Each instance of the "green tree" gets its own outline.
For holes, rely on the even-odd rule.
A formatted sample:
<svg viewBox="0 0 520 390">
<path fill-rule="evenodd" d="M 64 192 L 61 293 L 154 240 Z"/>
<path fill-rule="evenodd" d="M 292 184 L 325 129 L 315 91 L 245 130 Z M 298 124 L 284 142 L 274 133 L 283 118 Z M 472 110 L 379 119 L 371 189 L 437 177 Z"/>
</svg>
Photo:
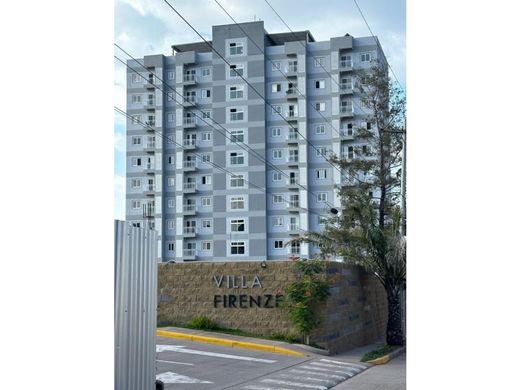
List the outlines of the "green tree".
<svg viewBox="0 0 520 390">
<path fill-rule="evenodd" d="M 356 83 L 366 120 L 362 125 L 355 129 L 351 149 L 347 155 L 332 156 L 330 161 L 342 171 L 342 184 L 338 188 L 341 204 L 341 209 L 330 217 L 323 232 L 311 232 L 299 239 L 320 245 L 322 258 L 331 255 L 342 256 L 344 260 L 361 266 L 376 277 L 382 284 L 386 291 L 389 310 L 386 335 L 387 343 L 391 345 L 402 345 L 404 341 L 401 326 L 400 292 L 406 281 L 406 244 L 400 225 L 402 216 L 400 207 L 401 185 L 401 153 L 403 149 L 405 116 L 405 100 L 401 91 L 392 84 L 385 64 L 374 63 L 371 69 L 356 73 Z"/>
</svg>

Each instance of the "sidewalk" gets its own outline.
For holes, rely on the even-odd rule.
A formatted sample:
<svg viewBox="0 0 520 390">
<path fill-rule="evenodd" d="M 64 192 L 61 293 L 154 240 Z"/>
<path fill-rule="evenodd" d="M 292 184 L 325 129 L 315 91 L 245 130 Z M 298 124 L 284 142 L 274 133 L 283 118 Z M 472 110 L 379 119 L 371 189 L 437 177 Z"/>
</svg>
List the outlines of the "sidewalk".
<svg viewBox="0 0 520 390">
<path fill-rule="evenodd" d="M 406 353 L 403 353 L 385 364 L 374 366 L 368 369 L 348 380 L 332 388 L 332 390 L 406 390 Z M 336 355 L 339 357 L 344 355 Z"/>
</svg>

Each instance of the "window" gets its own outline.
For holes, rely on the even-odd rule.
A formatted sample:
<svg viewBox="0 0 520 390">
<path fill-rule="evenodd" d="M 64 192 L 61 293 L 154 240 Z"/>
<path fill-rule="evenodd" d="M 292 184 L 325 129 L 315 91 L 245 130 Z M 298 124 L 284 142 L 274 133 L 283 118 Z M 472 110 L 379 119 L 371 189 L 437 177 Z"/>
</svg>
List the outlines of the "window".
<svg viewBox="0 0 520 390">
<path fill-rule="evenodd" d="M 281 135 L 281 128 L 275 127 L 276 128 L 272 128 L 272 137 L 280 137 Z"/>
<path fill-rule="evenodd" d="M 141 166 L 142 164 L 142 159 L 139 157 L 133 157 L 131 161 L 132 162 L 132 166 Z"/>
<path fill-rule="evenodd" d="M 229 50 L 230 56 L 237 55 L 243 55 L 243 43 L 239 42 L 231 42 L 229 45 Z"/>
<path fill-rule="evenodd" d="M 139 200 L 132 200 L 132 208 L 135 209 L 140 209 L 141 207 L 141 201 Z"/>
<path fill-rule="evenodd" d="M 175 244 L 173 242 L 169 242 L 168 245 L 168 251 L 173 252 L 175 249 Z"/>
<path fill-rule="evenodd" d="M 140 74 L 138 74 L 134 73 L 133 75 L 132 73 L 132 83 L 140 83 L 142 82 L 142 78 Z"/>
<path fill-rule="evenodd" d="M 282 157 L 282 150 L 280 149 L 274 149 L 273 152 L 273 159 L 281 159 Z"/>
<path fill-rule="evenodd" d="M 244 232 L 245 230 L 245 223 L 244 219 L 233 219 L 230 221 L 231 231 L 232 232 Z"/>
<path fill-rule="evenodd" d="M 317 147 L 316 150 L 316 156 L 319 157 L 325 157 L 327 152 L 327 148 L 325 147 Z"/>
<path fill-rule="evenodd" d="M 132 95 L 132 103 L 134 104 L 141 103 L 141 95 Z"/>
<path fill-rule="evenodd" d="M 280 194 L 273 194 L 273 204 L 279 204 L 283 202 L 283 196 Z"/>
<path fill-rule="evenodd" d="M 210 251 L 211 249 L 211 241 L 202 241 L 201 248 L 202 251 Z"/>
<path fill-rule="evenodd" d="M 173 177 L 169 177 L 168 180 L 168 185 L 169 187 L 173 187 L 175 184 L 175 178 Z"/>
<path fill-rule="evenodd" d="M 174 122 L 174 114 L 172 113 L 168 113 L 168 122 Z"/>
<path fill-rule="evenodd" d="M 244 152 L 231 152 L 230 155 L 230 165 L 243 165 L 244 163 Z"/>
<path fill-rule="evenodd" d="M 363 145 L 362 147 L 362 151 L 364 155 L 368 155 L 371 154 L 371 149 L 370 145 Z"/>
<path fill-rule="evenodd" d="M 318 225 L 325 225 L 327 221 L 327 216 L 325 215 L 319 215 L 318 218 Z"/>
<path fill-rule="evenodd" d="M 229 98 L 232 99 L 242 99 L 244 96 L 244 86 L 231 86 L 229 90 L 230 96 Z"/>
<path fill-rule="evenodd" d="M 201 73 L 203 78 L 204 77 L 209 77 L 210 75 L 210 69 L 208 68 L 202 68 Z"/>
<path fill-rule="evenodd" d="M 230 121 L 243 121 L 244 119 L 244 110 L 241 108 L 231 108 L 230 111 Z"/>
<path fill-rule="evenodd" d="M 168 229 L 172 230 L 175 229 L 175 220 L 168 220 L 167 224 L 168 228 Z"/>
<path fill-rule="evenodd" d="M 201 199 L 201 203 L 202 207 L 211 207 L 212 203 L 212 198 L 210 197 L 202 197 Z"/>
<path fill-rule="evenodd" d="M 211 111 L 209 110 L 203 110 L 202 113 L 202 118 L 205 119 L 210 119 L 211 117 Z"/>
<path fill-rule="evenodd" d="M 327 199 L 328 197 L 326 192 L 318 192 L 317 195 L 317 201 L 320 202 L 327 202 Z"/>
<path fill-rule="evenodd" d="M 322 67 L 324 64 L 325 57 L 315 57 L 315 67 Z"/>
<path fill-rule="evenodd" d="M 211 185 L 212 181 L 212 176 L 210 175 L 205 175 L 201 177 L 201 184 L 204 185 Z"/>
<path fill-rule="evenodd" d="M 244 254 L 245 254 L 245 243 L 243 242 L 231 242 L 231 255 Z"/>
<path fill-rule="evenodd" d="M 274 71 L 280 70 L 281 66 L 281 65 L 280 61 L 272 61 L 271 64 L 271 70 Z"/>
<path fill-rule="evenodd" d="M 133 179 L 132 178 L 131 183 L 132 188 L 140 188 L 141 186 L 141 180 L 139 179 Z"/>
<path fill-rule="evenodd" d="M 212 220 L 210 219 L 203 219 L 202 222 L 202 228 L 206 229 L 210 229 L 212 226 Z"/>
<path fill-rule="evenodd" d="M 230 141 L 233 142 L 244 142 L 244 131 L 242 130 L 232 130 L 231 133 Z"/>
<path fill-rule="evenodd" d="M 325 111 L 325 102 L 319 102 L 315 103 L 315 110 L 318 111 Z"/>
<path fill-rule="evenodd" d="M 273 220 L 273 226 L 283 226 L 283 217 L 273 217 L 272 222 Z"/>
<path fill-rule="evenodd" d="M 281 172 L 273 172 L 273 181 L 280 181 L 282 180 L 282 176 Z"/>
<path fill-rule="evenodd" d="M 244 72 L 244 65 L 242 64 L 236 64 L 234 65 L 230 65 L 229 73 L 229 77 L 232 78 L 243 76 Z"/>
<path fill-rule="evenodd" d="M 316 80 L 315 83 L 315 88 L 318 89 L 324 89 L 325 87 L 325 80 Z"/>
<path fill-rule="evenodd" d="M 272 91 L 273 93 L 280 92 L 281 90 L 281 84 L 279 83 L 276 83 L 272 84 Z"/>
<path fill-rule="evenodd" d="M 318 124 L 317 126 L 316 124 L 315 130 L 316 134 L 325 134 L 325 125 L 323 124 Z"/>
<path fill-rule="evenodd" d="M 168 202 L 168 208 L 174 208 L 175 206 L 175 200 L 173 199 L 169 199 Z"/>
<path fill-rule="evenodd" d="M 134 136 L 133 138 L 132 136 L 132 144 L 135 145 L 141 145 L 141 137 Z"/>
<path fill-rule="evenodd" d="M 211 141 L 211 136 L 213 135 L 209 132 L 205 132 L 203 133 L 202 134 L 202 140 L 203 142 L 207 142 Z"/>
<path fill-rule="evenodd" d="M 175 164 L 175 160 L 174 156 L 170 156 L 172 155 L 168 156 L 168 163 L 169 165 L 173 165 Z"/>
<path fill-rule="evenodd" d="M 174 96 L 173 92 L 169 92 L 168 91 L 167 96 L 168 101 L 172 101 L 174 100 Z"/>
<path fill-rule="evenodd" d="M 354 158 L 354 148 L 353 146 L 349 146 L 347 150 L 347 158 L 350 159 Z"/>
<path fill-rule="evenodd" d="M 204 153 L 206 154 L 202 154 L 201 157 L 203 163 L 211 163 L 211 154 L 209 153 Z"/>
<path fill-rule="evenodd" d="M 133 115 L 131 116 L 132 120 L 132 124 L 137 124 L 141 122 L 141 115 Z"/>
<path fill-rule="evenodd" d="M 327 170 L 325 169 L 317 169 L 316 172 L 316 178 L 319 179 L 325 179 L 327 176 Z"/>
<path fill-rule="evenodd" d="M 174 73 L 173 71 L 169 71 L 168 70 L 167 75 L 168 80 L 174 80 Z"/>
<path fill-rule="evenodd" d="M 274 243 L 274 249 L 283 249 L 283 240 L 275 240 Z"/>
<path fill-rule="evenodd" d="M 281 111 L 281 106 L 279 105 L 272 105 L 272 114 L 275 115 L 280 113 Z"/>
<path fill-rule="evenodd" d="M 291 162 L 298 162 L 298 149 L 290 149 L 289 152 L 289 156 L 288 161 Z"/>
<path fill-rule="evenodd" d="M 373 123 L 370 122 L 366 123 L 366 128 L 367 130 L 371 130 L 372 128 L 372 124 Z"/>
<path fill-rule="evenodd" d="M 245 207 L 245 203 L 244 196 L 234 196 L 230 198 L 230 208 L 233 210 L 237 210 L 244 209 Z"/>
<path fill-rule="evenodd" d="M 211 90 L 209 89 L 202 89 L 201 92 L 201 98 L 210 98 L 211 96 Z"/>
<path fill-rule="evenodd" d="M 232 175 L 230 181 L 230 187 L 235 188 L 240 187 L 244 187 L 244 175 Z"/>
<path fill-rule="evenodd" d="M 362 53 L 361 56 L 361 62 L 370 62 L 371 60 L 371 53 Z"/>
</svg>

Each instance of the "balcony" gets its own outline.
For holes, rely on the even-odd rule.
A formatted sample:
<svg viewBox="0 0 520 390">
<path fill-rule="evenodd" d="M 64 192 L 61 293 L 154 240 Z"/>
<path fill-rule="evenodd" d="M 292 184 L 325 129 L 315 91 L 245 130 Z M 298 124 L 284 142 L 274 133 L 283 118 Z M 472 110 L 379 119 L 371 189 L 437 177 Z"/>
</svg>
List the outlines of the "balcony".
<svg viewBox="0 0 520 390">
<path fill-rule="evenodd" d="M 183 249 L 183 256 L 185 261 L 188 260 L 195 260 L 196 258 L 196 249 L 191 249 L 191 248 L 189 249 Z"/>
<path fill-rule="evenodd" d="M 196 96 L 192 95 L 188 95 L 183 97 L 183 102 L 184 107 L 191 107 L 196 106 Z"/>
<path fill-rule="evenodd" d="M 292 200 L 288 202 L 288 209 L 286 209 L 290 212 L 299 212 L 300 208 L 300 205 L 299 200 Z"/>
<path fill-rule="evenodd" d="M 183 188 L 184 192 L 189 193 L 194 193 L 196 190 L 196 183 L 194 182 L 184 182 L 183 184 Z"/>
<path fill-rule="evenodd" d="M 195 237 L 196 233 L 196 227 L 194 226 L 184 226 L 183 231 L 183 235 L 186 237 Z"/>
<path fill-rule="evenodd" d="M 183 79 L 183 83 L 186 85 L 195 85 L 196 83 L 196 78 L 195 74 L 184 74 Z"/>
<path fill-rule="evenodd" d="M 289 190 L 295 190 L 299 189 L 299 184 L 297 179 L 295 178 L 289 178 L 287 181 L 287 185 Z"/>
<path fill-rule="evenodd" d="M 298 165 L 299 160 L 298 156 L 289 156 L 287 159 L 288 166 L 289 165 Z"/>
<path fill-rule="evenodd" d="M 143 206 L 143 218 L 146 219 L 152 219 L 154 218 L 155 210 L 154 204 L 148 203 L 144 203 Z"/>
<path fill-rule="evenodd" d="M 286 137 L 287 142 L 290 143 L 298 143 L 298 133 L 294 132 L 289 132 Z"/>
<path fill-rule="evenodd" d="M 299 235 L 300 231 L 299 224 L 296 224 L 292 223 L 288 225 L 288 230 L 289 234 L 294 235 Z"/>
<path fill-rule="evenodd" d="M 354 115 L 354 111 L 352 106 L 341 106 L 340 109 L 340 116 L 345 117 L 353 117 Z"/>
<path fill-rule="evenodd" d="M 155 78 L 149 78 L 145 81 L 144 85 L 146 89 L 151 89 L 155 88 Z"/>
<path fill-rule="evenodd" d="M 301 254 L 301 250 L 300 247 L 292 247 L 288 248 L 288 251 L 290 255 L 299 255 Z"/>
<path fill-rule="evenodd" d="M 340 86 L 339 91 L 340 89 L 340 94 L 343 94 L 348 95 L 353 93 L 353 88 L 351 83 L 340 83 L 339 86 Z"/>
<path fill-rule="evenodd" d="M 147 142 L 144 146 L 144 148 L 143 148 L 145 152 L 154 152 L 156 147 L 156 143 L 154 142 Z"/>
<path fill-rule="evenodd" d="M 298 67 L 297 63 L 295 64 L 289 64 L 289 65 L 285 70 L 286 76 L 289 77 L 297 77 Z"/>
<path fill-rule="evenodd" d="M 286 91 L 286 98 L 289 99 L 297 99 L 298 97 L 298 93 L 296 89 L 296 87 L 292 87 L 294 88 L 288 88 Z"/>
<path fill-rule="evenodd" d="M 197 168 L 196 165 L 196 160 L 184 160 L 183 163 L 183 169 L 186 171 L 193 171 Z"/>
<path fill-rule="evenodd" d="M 155 169 L 154 164 L 150 163 L 148 163 L 143 166 L 143 173 L 148 174 L 153 174 L 155 173 Z"/>
<path fill-rule="evenodd" d="M 340 136 L 342 140 L 353 140 L 354 138 L 354 133 L 353 129 L 344 128 L 340 128 Z"/>
<path fill-rule="evenodd" d="M 148 196 L 153 196 L 155 192 L 155 188 L 154 184 L 149 184 L 145 186 L 144 190 L 144 194 Z"/>
<path fill-rule="evenodd" d="M 183 213 L 186 215 L 195 215 L 196 213 L 196 204 L 184 204 L 183 207 Z"/>
<path fill-rule="evenodd" d="M 195 128 L 196 126 L 196 118 L 194 117 L 184 117 L 183 120 L 183 126 L 185 129 L 188 128 Z"/>
<path fill-rule="evenodd" d="M 197 146 L 197 140 L 192 138 L 185 138 L 183 141 L 183 145 L 184 149 L 195 149 Z"/>
<path fill-rule="evenodd" d="M 340 70 L 345 71 L 352 71 L 353 69 L 353 65 L 352 60 L 341 60 L 339 66 L 340 64 Z"/>
<path fill-rule="evenodd" d="M 297 121 L 298 117 L 298 113 L 294 110 L 290 110 L 286 112 L 285 115 L 286 120 L 295 121 Z"/>
<path fill-rule="evenodd" d="M 155 110 L 155 101 L 152 99 L 151 101 L 150 99 L 145 102 L 144 107 L 145 110 Z"/>
</svg>

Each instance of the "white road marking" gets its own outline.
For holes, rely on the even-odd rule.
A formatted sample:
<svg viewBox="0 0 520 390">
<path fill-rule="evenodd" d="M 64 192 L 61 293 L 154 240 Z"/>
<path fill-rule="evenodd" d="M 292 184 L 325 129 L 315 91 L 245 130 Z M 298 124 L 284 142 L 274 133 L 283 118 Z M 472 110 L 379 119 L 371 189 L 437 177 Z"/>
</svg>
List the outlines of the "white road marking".
<svg viewBox="0 0 520 390">
<path fill-rule="evenodd" d="M 285 379 L 296 379 L 302 381 L 312 381 L 325 382 L 331 384 L 335 384 L 336 382 L 329 379 L 323 378 L 306 377 L 302 376 L 297 376 L 285 374 L 278 374 L 277 377 Z"/>
<path fill-rule="evenodd" d="M 192 366 L 195 364 L 189 363 L 179 362 L 164 360 L 157 360 L 159 359 L 155 360 L 158 362 L 167 363 L 183 365 L 187 365 Z"/>
<path fill-rule="evenodd" d="M 264 363 L 276 363 L 276 360 L 262 359 L 243 356 L 234 355 L 203 351 L 195 350 L 188 349 L 183 346 L 167 345 L 156 345 L 156 352 L 161 352 L 168 351 L 184 353 L 202 355 L 207 356 L 218 357 L 227 359 L 231 359 L 248 361 Z"/>
<path fill-rule="evenodd" d="M 310 375 L 323 376 L 330 378 L 334 378 L 342 380 L 342 381 L 345 380 L 350 377 L 348 376 L 331 374 L 329 373 L 318 372 L 312 371 L 303 370 L 295 369 L 291 369 L 290 371 L 295 373 L 302 374 Z"/>
<path fill-rule="evenodd" d="M 304 388 L 308 388 L 320 390 L 326 390 L 329 388 L 327 387 L 318 385 L 314 385 L 296 382 L 283 381 L 274 379 L 263 379 L 261 382 L 277 384 L 284 385 L 296 386 Z"/>
<path fill-rule="evenodd" d="M 250 385 L 245 387 L 244 388 L 244 389 L 255 390 L 295 390 L 293 389 L 284 388 L 276 387 L 276 388 L 260 386 Z"/>
<path fill-rule="evenodd" d="M 308 366 L 307 365 L 299 367 L 306 369 L 319 371 L 326 372 L 331 372 L 338 373 L 342 374 L 347 375 L 350 377 L 354 376 L 355 375 L 350 372 L 346 372 L 344 371 L 325 369 L 327 368 L 321 368 L 312 366 Z"/>
<path fill-rule="evenodd" d="M 338 361 L 326 359 L 321 359 L 319 360 L 324 362 L 331 363 L 332 363 L 340 365 L 344 365 L 358 367 L 363 369 L 367 369 L 368 367 L 368 366 L 347 362 Z"/>
<path fill-rule="evenodd" d="M 210 384 L 214 382 L 212 382 L 206 381 L 182 375 L 172 372 L 167 372 L 156 375 L 156 379 L 160 380 L 164 383 L 203 383 Z"/>
<path fill-rule="evenodd" d="M 322 367 L 334 368 L 339 369 L 344 369 L 351 370 L 357 373 L 361 372 L 362 370 L 357 367 L 354 367 L 340 366 L 324 363 L 316 362 L 312 362 L 309 364 Z"/>
</svg>

